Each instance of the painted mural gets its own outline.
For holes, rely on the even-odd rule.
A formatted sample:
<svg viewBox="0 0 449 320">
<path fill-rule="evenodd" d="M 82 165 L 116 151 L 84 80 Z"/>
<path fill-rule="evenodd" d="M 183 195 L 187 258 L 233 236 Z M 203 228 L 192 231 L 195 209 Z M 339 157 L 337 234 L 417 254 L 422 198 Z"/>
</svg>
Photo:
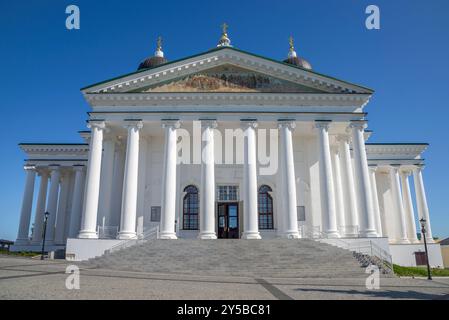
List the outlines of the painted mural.
<svg viewBox="0 0 449 320">
<path fill-rule="evenodd" d="M 295 83 L 260 73 L 228 65 L 230 66 L 222 66 L 214 68 L 163 83 L 158 84 L 147 88 L 139 92 L 268 92 L 295 93 L 302 92 L 306 93 L 317 92 L 317 90 Z"/>
</svg>

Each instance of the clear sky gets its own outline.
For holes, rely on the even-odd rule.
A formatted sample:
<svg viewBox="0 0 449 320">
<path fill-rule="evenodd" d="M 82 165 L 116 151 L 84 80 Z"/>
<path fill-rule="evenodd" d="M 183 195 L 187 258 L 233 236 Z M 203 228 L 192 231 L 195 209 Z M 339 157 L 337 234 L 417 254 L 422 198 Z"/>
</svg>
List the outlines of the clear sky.
<svg viewBox="0 0 449 320">
<path fill-rule="evenodd" d="M 316 71 L 370 87 L 376 91 L 367 108 L 370 129 L 375 131 L 370 142 L 427 142 L 431 144 L 425 155 L 427 165 L 424 174 L 434 235 L 442 237 L 449 236 L 449 53 L 449 0 L 412 1 L 408 0 L 380 1 L 333 0 L 309 1 L 291 0 L 275 1 L 262 0 L 252 1 L 130 1 L 59 1 L 42 0 L 38 1 L 0 1 L 0 106 L 2 111 L 0 173 L 0 238 L 15 239 L 17 230 L 25 176 L 22 167 L 24 155 L 16 145 L 21 142 L 82 142 L 76 131 L 85 130 L 88 106 L 78 89 L 90 84 L 134 71 L 141 60 L 154 53 L 156 37 L 160 35 L 164 38 L 164 51 L 167 58 L 173 60 L 208 50 L 215 46 L 220 34 L 220 26 L 225 20 L 229 25 L 229 35 L 235 47 L 275 59 L 284 59 L 288 51 L 288 36 L 295 36 L 298 54 L 308 59 Z M 381 30 L 367 30 L 365 26 L 365 7 L 370 4 L 379 5 L 381 12 Z M 81 12 L 81 29 L 68 31 L 65 27 L 65 7 L 70 4 L 78 5 Z"/>
</svg>

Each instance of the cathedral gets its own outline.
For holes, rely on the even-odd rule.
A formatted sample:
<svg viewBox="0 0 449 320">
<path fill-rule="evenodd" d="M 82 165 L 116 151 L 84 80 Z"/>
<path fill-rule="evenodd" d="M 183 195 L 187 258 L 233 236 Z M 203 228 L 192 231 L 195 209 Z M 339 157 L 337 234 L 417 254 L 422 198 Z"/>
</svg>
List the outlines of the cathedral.
<svg viewBox="0 0 449 320">
<path fill-rule="evenodd" d="M 63 251 L 66 259 L 78 261 L 100 256 L 113 247 L 156 234 L 154 241 L 175 241 L 179 238 L 190 238 L 199 241 L 225 241 L 231 237 L 253 242 L 262 239 L 286 238 L 294 241 L 304 238 L 319 239 L 337 245 L 342 241 L 355 244 L 368 240 L 392 256 L 393 263 L 409 266 L 421 264 L 423 250 L 421 224 L 425 227 L 431 266 L 443 266 L 440 249 L 433 239 L 423 176 L 425 143 L 368 143 L 373 132 L 367 129 L 366 107 L 373 93 L 372 89 L 314 71 L 311 63 L 297 54 L 292 37 L 286 59 L 278 60 L 234 48 L 225 24 L 218 45 L 209 51 L 172 61 L 166 58 L 159 37 L 155 54 L 140 63 L 136 71 L 82 88 L 81 92 L 91 109 L 87 121 L 88 130 L 78 132 L 84 143 L 19 143 L 26 157 L 24 166 L 26 177 L 17 239 L 12 250 L 40 251 L 44 241 L 46 251 Z"/>
</svg>

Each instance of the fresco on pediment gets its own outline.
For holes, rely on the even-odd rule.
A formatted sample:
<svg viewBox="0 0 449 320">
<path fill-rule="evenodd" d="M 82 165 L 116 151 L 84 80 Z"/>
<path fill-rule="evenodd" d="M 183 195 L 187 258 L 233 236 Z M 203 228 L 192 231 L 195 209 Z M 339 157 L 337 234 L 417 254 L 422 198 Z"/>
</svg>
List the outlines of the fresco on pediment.
<svg viewBox="0 0 449 320">
<path fill-rule="evenodd" d="M 318 92 L 318 90 L 285 80 L 273 77 L 269 75 L 256 72 L 233 66 L 222 66 L 210 69 L 201 72 L 192 74 L 166 82 L 159 83 L 155 85 L 139 90 L 139 92 L 267 92 L 296 93 L 301 92 L 305 93 Z"/>
</svg>

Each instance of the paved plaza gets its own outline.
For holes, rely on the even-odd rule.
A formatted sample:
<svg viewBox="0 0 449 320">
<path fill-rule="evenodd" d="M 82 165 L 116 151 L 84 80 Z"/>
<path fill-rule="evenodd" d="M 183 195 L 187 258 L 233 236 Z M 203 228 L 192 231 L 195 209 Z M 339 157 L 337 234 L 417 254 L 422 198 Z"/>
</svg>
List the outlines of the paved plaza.
<svg viewBox="0 0 449 320">
<path fill-rule="evenodd" d="M 23 258 L 0 256 L 0 299 L 211 299 L 215 300 L 228 299 L 240 299 L 244 300 L 263 299 L 279 299 L 283 300 L 296 299 L 302 300 L 319 299 L 449 299 L 449 278 L 437 278 L 432 281 L 421 279 L 380 278 L 380 290 L 367 290 L 365 284 L 365 279 L 307 278 L 266 278 L 199 276 L 176 274 L 171 274 L 136 272 L 129 272 L 101 269 L 87 269 L 80 267 L 80 289 L 70 290 L 66 288 L 66 267 L 71 264 L 63 260 L 45 261 Z"/>
</svg>

